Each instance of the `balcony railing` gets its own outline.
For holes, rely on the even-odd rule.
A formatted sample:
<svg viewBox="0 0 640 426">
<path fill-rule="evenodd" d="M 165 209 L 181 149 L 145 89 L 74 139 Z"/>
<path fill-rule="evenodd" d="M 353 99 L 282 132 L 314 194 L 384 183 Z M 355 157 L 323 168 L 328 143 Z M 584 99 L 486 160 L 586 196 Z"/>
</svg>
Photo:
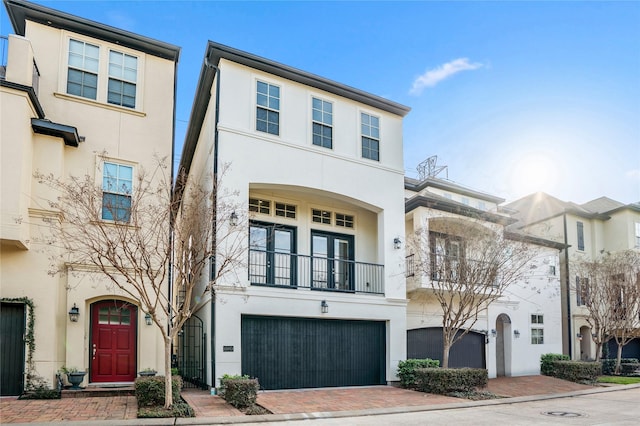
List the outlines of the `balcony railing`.
<svg viewBox="0 0 640 426">
<path fill-rule="evenodd" d="M 350 260 L 329 258 L 260 250 L 249 250 L 249 279 L 252 285 L 289 288 L 308 288 L 312 290 L 351 293 L 384 294 L 384 269 L 383 265 L 359 262 Z"/>
<path fill-rule="evenodd" d="M 488 262 L 479 261 L 457 256 L 449 256 L 437 254 L 431 254 L 429 257 L 429 267 L 428 274 L 431 281 L 444 281 L 452 283 L 461 283 L 476 282 L 480 285 L 486 285 L 497 286 L 498 274 L 497 266 Z M 417 267 L 415 262 L 417 262 L 413 254 L 406 257 L 406 277 L 410 277 L 416 274 Z"/>
<path fill-rule="evenodd" d="M 0 78 L 4 80 L 6 73 L 7 60 L 8 50 L 8 36 L 0 36 Z"/>
</svg>

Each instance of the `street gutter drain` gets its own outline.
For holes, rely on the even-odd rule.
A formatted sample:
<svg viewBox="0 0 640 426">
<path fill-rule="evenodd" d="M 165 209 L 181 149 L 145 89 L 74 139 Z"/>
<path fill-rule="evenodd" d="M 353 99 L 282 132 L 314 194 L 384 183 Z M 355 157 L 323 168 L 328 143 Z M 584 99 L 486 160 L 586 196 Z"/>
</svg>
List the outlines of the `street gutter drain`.
<svg viewBox="0 0 640 426">
<path fill-rule="evenodd" d="M 564 411 L 550 411 L 546 412 L 541 413 L 548 416 L 558 417 L 569 418 L 585 417 L 586 415 L 581 413 Z"/>
</svg>

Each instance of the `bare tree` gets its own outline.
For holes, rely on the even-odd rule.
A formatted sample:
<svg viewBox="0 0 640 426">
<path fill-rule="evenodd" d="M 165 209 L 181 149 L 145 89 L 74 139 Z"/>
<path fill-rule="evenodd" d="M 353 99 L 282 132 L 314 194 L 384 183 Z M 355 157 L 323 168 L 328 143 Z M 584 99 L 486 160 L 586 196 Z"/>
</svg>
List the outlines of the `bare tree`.
<svg viewBox="0 0 640 426">
<path fill-rule="evenodd" d="M 215 282 L 235 268 L 241 257 L 244 240 L 229 222 L 234 206 L 225 200 L 232 194 L 218 194 L 213 177 L 207 186 L 179 175 L 180 189 L 178 197 L 174 195 L 166 159 L 159 159 L 152 169 L 139 168 L 131 184 L 113 188 L 89 175 L 64 178 L 36 173 L 35 177 L 42 183 L 54 190 L 57 195 L 56 200 L 48 200 L 50 207 L 60 213 L 61 220 L 52 222 L 54 240 L 49 243 L 60 247 L 62 255 L 52 258 L 52 273 L 67 273 L 76 269 L 92 268 L 106 277 L 111 285 L 137 302 L 161 332 L 164 341 L 165 407 L 173 405 L 171 381 L 171 345 L 183 325 L 198 308 L 194 300 L 205 301 Z M 206 273 L 205 269 L 213 255 L 218 260 L 216 276 L 203 278 Z M 215 225 L 217 242 L 212 245 L 212 233 Z M 180 217 L 180 226 L 175 226 L 176 217 Z"/>
<path fill-rule="evenodd" d="M 425 282 L 431 296 L 435 298 L 442 310 L 443 354 L 442 367 L 447 368 L 449 364 L 449 355 L 451 347 L 473 329 L 480 316 L 492 302 L 501 297 L 510 286 L 523 282 L 536 266 L 533 261 L 537 254 L 533 246 L 521 240 L 519 235 L 506 233 L 502 230 L 498 231 L 490 231 L 478 224 L 464 226 L 454 222 L 429 229 L 418 230 L 410 245 L 416 258 L 414 264 L 416 274 Z"/>
<path fill-rule="evenodd" d="M 606 253 L 592 261 L 583 260 L 574 262 L 574 270 L 579 276 L 576 286 L 576 292 L 582 304 L 586 306 L 588 313 L 587 321 L 593 330 L 593 338 L 596 345 L 596 361 L 600 359 L 603 345 L 610 339 L 614 339 L 617 344 L 616 364 L 615 373 L 619 374 L 623 347 L 635 338 L 640 337 L 640 253 L 630 250 L 612 254 Z"/>
</svg>

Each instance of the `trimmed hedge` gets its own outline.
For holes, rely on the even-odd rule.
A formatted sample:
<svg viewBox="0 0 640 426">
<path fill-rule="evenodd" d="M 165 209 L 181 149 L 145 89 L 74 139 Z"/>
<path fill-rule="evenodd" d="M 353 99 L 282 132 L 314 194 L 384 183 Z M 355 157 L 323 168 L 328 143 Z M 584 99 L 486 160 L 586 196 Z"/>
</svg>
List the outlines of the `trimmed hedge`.
<svg viewBox="0 0 640 426">
<path fill-rule="evenodd" d="M 616 359 L 614 358 L 612 359 L 601 359 L 600 361 L 602 364 L 602 375 L 612 375 L 615 373 Z M 635 358 L 621 358 L 621 364 L 633 363 L 637 363 L 640 361 Z"/>
<path fill-rule="evenodd" d="M 242 377 L 238 378 L 224 378 L 220 379 L 222 391 L 220 395 L 223 398 L 233 406 L 240 409 L 250 407 L 256 404 L 257 397 L 257 393 L 259 389 L 259 383 L 257 379 L 252 379 Z"/>
<path fill-rule="evenodd" d="M 624 376 L 640 376 L 640 363 L 636 362 L 624 362 L 626 363 L 621 363 L 621 375 Z"/>
<path fill-rule="evenodd" d="M 165 400 L 165 376 L 148 376 L 146 377 L 138 377 L 135 381 L 135 394 L 139 408 L 143 407 L 164 406 Z M 179 402 L 181 397 L 180 393 L 182 385 L 182 378 L 179 376 L 172 376 L 172 382 L 173 402 Z"/>
<path fill-rule="evenodd" d="M 590 384 L 596 382 L 598 376 L 602 375 L 602 365 L 598 362 L 565 361 L 553 361 L 554 377 L 574 382 Z"/>
<path fill-rule="evenodd" d="M 442 394 L 448 394 L 454 392 L 471 392 L 476 388 L 486 386 L 488 382 L 488 372 L 486 369 L 464 368 L 452 369 L 454 368 L 420 368 L 415 370 L 416 389 L 423 392 Z"/>
<path fill-rule="evenodd" d="M 550 376 L 555 376 L 554 361 L 567 361 L 571 359 L 568 355 L 560 354 L 549 353 L 541 355 L 540 364 L 540 374 Z"/>
<path fill-rule="evenodd" d="M 415 370 L 421 368 L 438 368 L 440 364 L 440 360 L 426 359 L 409 359 L 405 361 L 400 361 L 398 364 L 398 374 L 402 386 L 406 388 L 412 388 L 416 386 L 416 381 Z"/>
</svg>

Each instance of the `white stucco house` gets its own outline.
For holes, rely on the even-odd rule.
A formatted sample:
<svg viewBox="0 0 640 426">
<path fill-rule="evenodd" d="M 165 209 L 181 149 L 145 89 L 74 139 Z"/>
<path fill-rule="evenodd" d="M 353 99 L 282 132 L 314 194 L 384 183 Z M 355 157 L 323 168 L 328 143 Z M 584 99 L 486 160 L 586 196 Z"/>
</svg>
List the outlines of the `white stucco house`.
<svg viewBox="0 0 640 426">
<path fill-rule="evenodd" d="M 509 211 L 500 207 L 501 198 L 472 189 L 442 178 L 426 174 L 417 179 L 405 178 L 405 220 L 407 241 L 416 240 L 407 250 L 407 358 L 429 358 L 442 360 L 442 326 L 443 310 L 434 294 L 434 289 L 444 288 L 455 294 L 456 285 L 440 286 L 438 281 L 456 278 L 442 277 L 443 273 L 458 274 L 458 266 L 480 261 L 471 252 L 470 246 L 474 238 L 498 239 L 504 236 L 507 246 L 510 242 L 522 244 L 528 252 L 526 271 L 531 270 L 507 286 L 501 296 L 480 311 L 477 322 L 473 325 L 469 322 L 462 328 L 470 331 L 450 349 L 449 367 L 464 367 L 487 368 L 490 377 L 529 375 L 539 374 L 540 354 L 562 352 L 559 262 L 559 250 L 563 245 L 552 241 L 507 231 L 505 227 L 515 222 Z M 421 268 L 415 262 L 429 262 L 431 267 Z M 443 269 L 436 265 L 447 265 Z"/>
<path fill-rule="evenodd" d="M 206 372 L 202 380 L 215 387 L 223 374 L 246 374 L 258 378 L 263 388 L 271 389 L 383 384 L 396 379 L 396 364 L 406 356 L 406 294 L 404 272 L 404 230 L 402 120 L 410 108 L 362 91 L 231 47 L 209 41 L 207 45 L 179 168 L 191 178 L 211 184 L 210 174 L 219 174 L 219 192 L 233 193 L 238 206 L 236 230 L 246 245 L 240 260 L 243 266 L 216 284 L 190 322 L 203 329 L 207 336 L 203 349 L 192 357 Z M 211 276 L 202 278 L 200 290 L 208 285 L 222 259 L 211 262 Z"/>
</svg>

